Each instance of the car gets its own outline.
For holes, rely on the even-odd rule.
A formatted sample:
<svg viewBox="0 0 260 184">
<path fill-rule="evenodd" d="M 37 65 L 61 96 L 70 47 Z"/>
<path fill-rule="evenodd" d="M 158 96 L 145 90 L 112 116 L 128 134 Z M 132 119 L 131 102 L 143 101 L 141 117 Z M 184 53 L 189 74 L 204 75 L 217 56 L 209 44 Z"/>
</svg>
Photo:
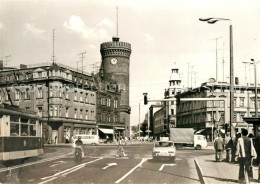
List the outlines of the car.
<svg viewBox="0 0 260 184">
<path fill-rule="evenodd" d="M 78 137 L 81 137 L 81 141 L 84 142 L 82 143 L 87 145 L 88 144 L 95 145 L 99 144 L 99 139 L 98 135 L 88 135 L 82 134 L 80 135 L 76 135 L 73 137 L 73 141 L 71 142 L 75 143 L 77 141 Z"/>
<path fill-rule="evenodd" d="M 154 144 L 154 146 L 152 150 L 152 154 L 153 160 L 160 159 L 167 159 L 173 161 L 175 160 L 176 153 L 176 149 L 173 142 L 171 141 L 156 141 Z"/>
</svg>

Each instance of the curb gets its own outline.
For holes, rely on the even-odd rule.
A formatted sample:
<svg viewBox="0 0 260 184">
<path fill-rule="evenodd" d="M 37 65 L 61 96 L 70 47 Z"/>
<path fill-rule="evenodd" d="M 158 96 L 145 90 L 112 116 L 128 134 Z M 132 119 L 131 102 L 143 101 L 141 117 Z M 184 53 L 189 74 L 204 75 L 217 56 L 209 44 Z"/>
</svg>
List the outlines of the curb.
<svg viewBox="0 0 260 184">
<path fill-rule="evenodd" d="M 196 168 L 199 178 L 199 179 L 201 183 L 202 184 L 208 184 L 207 180 L 204 180 L 204 176 L 203 178 L 204 173 L 198 162 L 196 158 L 194 160 Z"/>
</svg>

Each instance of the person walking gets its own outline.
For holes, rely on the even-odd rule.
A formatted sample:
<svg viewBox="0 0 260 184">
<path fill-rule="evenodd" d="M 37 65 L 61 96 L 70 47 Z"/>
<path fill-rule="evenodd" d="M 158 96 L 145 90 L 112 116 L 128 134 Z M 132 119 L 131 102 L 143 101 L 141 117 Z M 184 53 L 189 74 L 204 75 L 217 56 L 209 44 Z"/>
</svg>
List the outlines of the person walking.
<svg viewBox="0 0 260 184">
<path fill-rule="evenodd" d="M 233 146 L 233 142 L 229 135 L 229 134 L 228 132 L 225 138 L 225 144 L 226 156 L 226 160 L 227 162 L 231 162 L 231 150 Z"/>
<path fill-rule="evenodd" d="M 252 157 L 252 152 L 251 155 L 251 163 L 249 169 L 249 179 L 253 179 L 253 163 L 254 157 Z M 249 137 L 251 141 L 251 145 L 253 143 L 253 139 L 254 137 L 252 133 L 251 133 L 249 134 L 248 135 L 248 139 Z"/>
<path fill-rule="evenodd" d="M 238 180 L 239 178 L 239 183 L 243 183 L 245 182 L 247 184 L 249 183 L 249 168 L 251 164 L 251 155 L 253 147 L 253 145 L 250 139 L 250 138 L 247 137 L 248 133 L 249 132 L 245 129 L 242 129 L 242 137 L 238 138 L 236 148 L 236 155 L 235 160 L 237 160 L 239 164 L 239 173 Z"/>
<path fill-rule="evenodd" d="M 258 170 L 258 183 L 260 183 L 260 133 L 258 130 L 258 133 L 254 140 L 255 152 L 256 150 L 257 157 L 257 161 L 259 169 Z"/>
<path fill-rule="evenodd" d="M 217 137 L 214 142 L 215 153 L 215 157 L 216 161 L 221 161 L 222 159 L 222 153 L 224 148 L 224 144 L 223 140 L 219 134 L 218 133 Z"/>
<path fill-rule="evenodd" d="M 126 155 L 122 146 L 124 144 L 123 141 L 122 137 L 121 136 L 118 142 L 118 148 L 116 156 L 118 157 L 118 156 L 123 154 L 124 157 L 128 156 Z"/>
</svg>

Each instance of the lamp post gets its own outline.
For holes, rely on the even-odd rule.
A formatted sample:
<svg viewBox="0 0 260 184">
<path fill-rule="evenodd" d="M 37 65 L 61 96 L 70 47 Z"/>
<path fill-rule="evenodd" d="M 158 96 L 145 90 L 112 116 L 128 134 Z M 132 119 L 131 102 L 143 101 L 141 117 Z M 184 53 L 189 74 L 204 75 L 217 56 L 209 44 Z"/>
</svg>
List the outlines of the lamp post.
<svg viewBox="0 0 260 184">
<path fill-rule="evenodd" d="M 257 80 L 256 65 L 257 63 L 260 62 L 260 61 L 257 62 L 254 61 L 254 59 L 251 59 L 252 62 L 254 62 L 249 64 L 254 64 L 254 78 L 255 82 L 254 80 L 255 84 L 255 117 L 258 117 L 258 107 L 257 92 Z"/>
<path fill-rule="evenodd" d="M 202 18 L 198 19 L 201 21 L 205 21 L 210 24 L 213 24 L 217 22 L 218 21 L 229 21 L 230 23 L 229 29 L 230 39 L 230 132 L 231 138 L 233 135 L 232 128 L 232 124 L 234 121 L 234 79 L 233 62 L 233 39 L 232 26 L 231 21 L 230 19 L 220 18 Z"/>
</svg>

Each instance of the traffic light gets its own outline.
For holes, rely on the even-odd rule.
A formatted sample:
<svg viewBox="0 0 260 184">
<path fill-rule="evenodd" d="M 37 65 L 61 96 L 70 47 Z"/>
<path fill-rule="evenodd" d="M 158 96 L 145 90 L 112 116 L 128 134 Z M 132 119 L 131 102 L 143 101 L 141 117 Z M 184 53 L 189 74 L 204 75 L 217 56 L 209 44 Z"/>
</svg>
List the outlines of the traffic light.
<svg viewBox="0 0 260 184">
<path fill-rule="evenodd" d="M 144 105 L 147 105 L 148 103 L 147 95 L 149 95 L 147 93 L 143 93 L 144 97 Z"/>
<path fill-rule="evenodd" d="M 144 99 L 144 105 L 147 105 L 148 104 L 147 97 L 145 94 Z"/>
</svg>

